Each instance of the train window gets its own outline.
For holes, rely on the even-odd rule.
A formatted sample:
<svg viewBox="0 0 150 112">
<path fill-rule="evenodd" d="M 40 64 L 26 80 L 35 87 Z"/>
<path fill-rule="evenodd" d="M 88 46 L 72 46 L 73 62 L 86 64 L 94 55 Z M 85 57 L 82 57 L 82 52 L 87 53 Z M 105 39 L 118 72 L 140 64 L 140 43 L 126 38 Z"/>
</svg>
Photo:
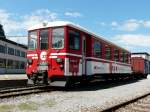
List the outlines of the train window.
<svg viewBox="0 0 150 112">
<path fill-rule="evenodd" d="M 114 52 L 114 61 L 119 61 L 119 50 L 115 49 Z"/>
<path fill-rule="evenodd" d="M 64 48 L 64 28 L 54 28 L 52 31 L 52 48 L 55 49 L 60 49 Z"/>
<path fill-rule="evenodd" d="M 47 50 L 48 48 L 48 30 L 41 30 L 40 33 L 40 50 L 45 50 L 43 49 Z"/>
<path fill-rule="evenodd" d="M 123 62 L 128 63 L 128 53 L 125 53 L 125 60 L 124 58 L 125 61 Z"/>
<path fill-rule="evenodd" d="M 29 50 L 33 50 L 37 48 L 37 32 L 35 30 L 34 32 L 30 32 L 29 35 L 28 44 L 28 48 Z"/>
<path fill-rule="evenodd" d="M 101 57 L 101 44 L 99 42 L 95 41 L 94 44 L 93 48 L 94 50 L 94 56 L 97 57 Z"/>
<path fill-rule="evenodd" d="M 105 48 L 105 53 L 106 59 L 110 60 L 111 58 L 111 48 L 107 46 Z"/>
<path fill-rule="evenodd" d="M 80 40 L 79 42 L 80 36 L 79 32 L 74 32 L 76 31 L 69 30 L 69 48 L 75 50 L 79 50 L 79 46 Z"/>
<path fill-rule="evenodd" d="M 121 52 L 120 55 L 120 61 L 123 62 L 124 62 L 124 52 Z"/>
</svg>

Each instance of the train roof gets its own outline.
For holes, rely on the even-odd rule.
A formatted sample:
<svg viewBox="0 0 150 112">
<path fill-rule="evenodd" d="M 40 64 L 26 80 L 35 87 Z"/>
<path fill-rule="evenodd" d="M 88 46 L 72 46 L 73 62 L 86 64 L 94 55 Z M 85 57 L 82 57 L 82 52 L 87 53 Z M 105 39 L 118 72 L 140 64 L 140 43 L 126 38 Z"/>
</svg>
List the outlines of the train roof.
<svg viewBox="0 0 150 112">
<path fill-rule="evenodd" d="M 45 22 L 41 24 L 38 24 L 29 28 L 28 30 L 30 31 L 31 30 L 35 30 L 41 28 L 56 27 L 64 26 L 68 26 L 72 27 L 76 29 L 78 29 L 91 35 L 94 37 L 97 37 L 101 39 L 105 42 L 112 45 L 124 50 L 128 52 L 129 52 L 129 51 L 111 42 L 105 39 L 100 36 L 99 36 L 92 32 L 81 26 L 77 24 L 71 23 L 73 22 L 65 21 L 55 21 L 51 22 L 46 22 L 48 23 Z"/>
<path fill-rule="evenodd" d="M 145 55 L 150 56 L 150 54 L 146 52 L 135 52 L 137 53 L 132 53 L 132 55 Z"/>
</svg>

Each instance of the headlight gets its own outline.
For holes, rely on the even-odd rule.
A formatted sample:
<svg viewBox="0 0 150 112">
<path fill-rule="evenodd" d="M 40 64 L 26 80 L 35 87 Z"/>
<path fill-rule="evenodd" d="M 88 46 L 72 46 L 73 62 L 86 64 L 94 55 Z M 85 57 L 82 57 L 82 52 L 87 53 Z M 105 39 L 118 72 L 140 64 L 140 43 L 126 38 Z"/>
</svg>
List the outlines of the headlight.
<svg viewBox="0 0 150 112">
<path fill-rule="evenodd" d="M 56 62 L 58 63 L 62 63 L 63 61 L 63 59 L 61 58 L 56 58 Z"/>
</svg>

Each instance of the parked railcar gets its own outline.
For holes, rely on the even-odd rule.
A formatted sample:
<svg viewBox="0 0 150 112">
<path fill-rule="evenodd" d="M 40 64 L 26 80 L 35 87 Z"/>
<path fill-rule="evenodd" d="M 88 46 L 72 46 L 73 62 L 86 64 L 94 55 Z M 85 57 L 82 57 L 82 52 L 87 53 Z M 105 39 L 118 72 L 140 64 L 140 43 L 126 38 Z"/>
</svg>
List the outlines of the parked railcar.
<svg viewBox="0 0 150 112">
<path fill-rule="evenodd" d="M 28 62 L 27 66 L 26 73 L 28 77 L 28 84 L 35 84 L 41 81 L 46 84 L 49 82 L 64 81 L 64 85 L 68 85 L 73 82 L 77 79 L 86 79 L 93 76 L 97 75 L 98 76 L 102 76 L 106 78 L 109 78 L 113 76 L 126 76 L 132 73 L 131 66 L 131 53 L 125 49 L 112 43 L 80 26 L 69 22 L 59 21 L 47 23 L 36 25 L 29 29 L 28 46 L 27 56 Z"/>
<path fill-rule="evenodd" d="M 144 53 L 140 52 L 142 53 L 132 53 L 131 58 L 132 56 L 131 60 L 133 73 L 135 76 L 135 77 L 139 77 L 144 76 L 142 77 L 147 77 L 147 76 L 150 72 L 150 67 L 149 54 L 145 52 Z"/>
</svg>

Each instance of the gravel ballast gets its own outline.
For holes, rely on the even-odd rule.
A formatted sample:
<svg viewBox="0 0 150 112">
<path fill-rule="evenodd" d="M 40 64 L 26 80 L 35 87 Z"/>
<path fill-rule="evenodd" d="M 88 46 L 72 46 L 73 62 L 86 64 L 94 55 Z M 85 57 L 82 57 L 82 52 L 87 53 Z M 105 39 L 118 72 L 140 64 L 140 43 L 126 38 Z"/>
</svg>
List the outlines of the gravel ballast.
<svg viewBox="0 0 150 112">
<path fill-rule="evenodd" d="M 0 112 L 31 112 L 29 111 L 36 112 L 83 112 L 87 112 L 87 111 L 91 112 L 95 111 L 100 111 L 107 108 L 126 101 L 137 97 L 150 92 L 150 80 L 149 75 L 147 79 L 139 80 L 135 82 L 127 84 L 104 89 L 91 90 L 75 91 L 67 91 L 69 92 L 63 91 L 52 91 L 54 92 L 35 94 L 26 96 L 22 96 L 14 98 L 4 99 L 0 99 Z"/>
</svg>

